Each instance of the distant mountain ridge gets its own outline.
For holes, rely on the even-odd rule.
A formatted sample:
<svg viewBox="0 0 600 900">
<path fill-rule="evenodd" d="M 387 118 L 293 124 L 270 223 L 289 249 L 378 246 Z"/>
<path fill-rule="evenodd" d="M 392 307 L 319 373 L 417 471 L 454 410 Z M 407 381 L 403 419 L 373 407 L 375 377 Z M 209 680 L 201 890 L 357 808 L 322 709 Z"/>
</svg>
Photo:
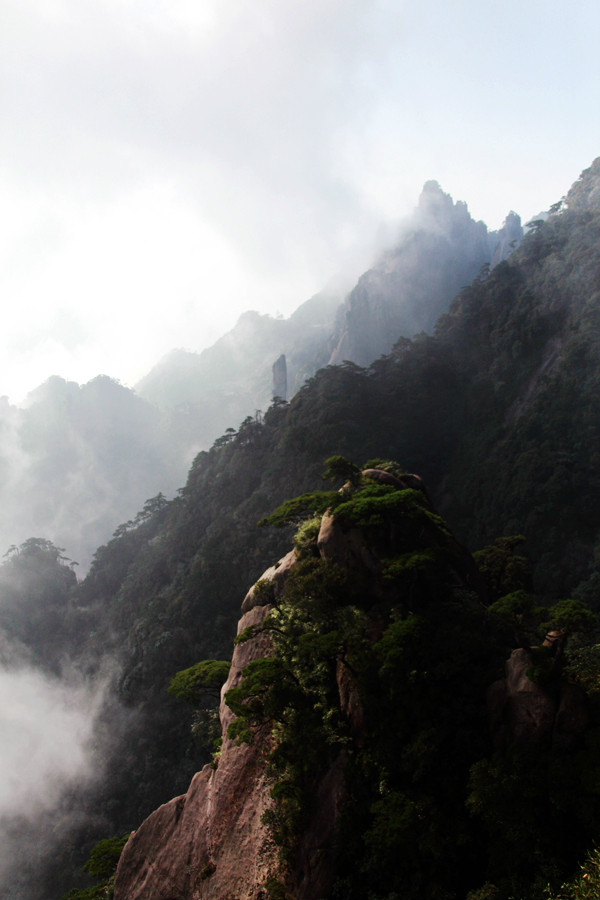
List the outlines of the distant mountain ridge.
<svg viewBox="0 0 600 900">
<path fill-rule="evenodd" d="M 340 303 L 340 297 L 322 291 L 304 303 L 286 320 L 250 310 L 242 315 L 234 328 L 201 353 L 173 349 L 134 388 L 143 399 L 162 409 L 178 409 L 193 417 L 198 431 L 198 449 L 207 447 L 227 426 L 237 426 L 242 419 L 269 405 L 273 395 L 272 365 L 282 353 L 286 356 L 289 390 L 290 396 L 319 368 L 327 363 L 335 313 Z"/>
<path fill-rule="evenodd" d="M 389 351 L 399 337 L 410 337 L 421 331 L 430 332 L 462 285 L 469 284 L 484 265 L 500 262 L 518 245 L 523 233 L 518 215 L 510 213 L 501 232 L 489 232 L 484 223 L 473 221 L 464 202 L 454 202 L 434 180 L 426 183 L 414 213 L 406 222 L 396 243 L 382 254 L 370 270 L 363 274 L 346 298 L 335 293 L 323 291 L 301 305 L 287 320 L 251 312 L 244 313 L 233 329 L 200 354 L 175 349 L 160 361 L 135 387 L 140 396 L 160 408 L 184 410 L 196 419 L 204 448 L 228 427 L 235 426 L 246 416 L 267 408 L 273 397 L 272 365 L 281 354 L 286 356 L 289 398 L 323 365 L 340 363 L 346 359 L 365 366 Z"/>
<path fill-rule="evenodd" d="M 595 189 L 600 177 L 600 158 L 587 170 L 547 220 L 534 225 L 516 251 L 490 271 L 485 267 L 456 297 L 431 334 L 401 339 L 366 369 L 349 362 L 319 369 L 287 404 L 274 404 L 260 417 L 251 417 L 195 457 L 186 482 L 172 502 L 155 503 L 97 551 L 87 578 L 49 611 L 43 599 L 30 601 L 33 622 L 62 615 L 67 626 L 53 652 L 90 660 L 114 652 L 123 662 L 118 698 L 139 714 L 137 728 L 116 748 L 110 774 L 93 808 L 109 825 L 102 835 L 136 829 L 148 812 L 183 791 L 210 751 L 165 688 L 175 672 L 207 658 L 228 658 L 240 599 L 265 568 L 289 547 L 290 532 L 256 527 L 256 522 L 293 494 L 322 488 L 323 461 L 334 453 L 345 457 L 350 479 L 353 462 L 378 467 L 383 454 L 401 470 L 422 474 L 432 500 L 462 545 L 499 564 L 494 592 L 505 600 L 502 662 L 485 684 L 501 678 L 504 658 L 517 642 L 539 643 L 538 625 L 524 635 L 518 634 L 529 600 L 534 611 L 567 598 L 600 612 L 600 304 L 600 206 Z M 476 836 L 491 850 L 472 854 L 465 872 L 478 896 L 513 897 L 542 900 L 550 878 L 559 886 L 600 832 L 600 811 L 598 767 L 595 742 L 587 747 L 589 770 L 567 760 L 567 782 L 554 779 L 546 754 L 515 776 L 514 757 L 499 771 L 488 728 L 479 732 L 483 742 L 478 788 L 492 787 L 492 807 L 479 790 Z M 397 637 L 418 655 L 417 667 L 402 653 L 393 654 L 389 683 L 399 702 L 412 703 L 415 674 L 421 671 L 437 725 L 447 709 L 437 689 L 429 691 L 429 676 L 437 671 L 440 686 L 453 689 L 436 651 L 431 653 L 430 631 L 413 633 L 421 610 L 414 586 L 438 571 L 438 555 L 398 558 L 394 575 L 404 579 L 408 595 L 399 598 L 411 616 L 392 622 Z M 415 831 L 435 818 L 439 794 L 423 814 L 395 818 L 410 846 L 401 856 L 387 814 L 369 847 L 376 850 L 390 834 L 389 856 L 369 857 L 370 874 L 383 880 L 378 897 L 413 884 L 414 900 L 422 900 L 417 877 L 422 857 L 409 850 Z M 390 762 L 406 765 L 407 780 L 389 795 L 386 779 L 377 779 L 378 798 L 389 798 L 388 814 L 402 813 L 401 792 L 412 789 L 415 764 L 425 787 L 437 779 L 442 796 L 454 770 L 439 769 L 456 726 L 452 717 L 439 744 L 406 720 L 410 740 L 418 739 L 407 757 L 390 745 Z M 461 650 L 457 641 L 479 639 L 487 629 L 454 628 L 455 618 L 442 619 L 434 591 L 431 622 L 438 630 L 438 650 Z M 457 815 L 451 814 L 429 848 L 448 854 L 440 871 L 445 879 L 454 858 Z M 332 621 L 328 615 L 309 641 L 292 647 L 309 654 L 307 673 L 319 672 L 309 653 L 330 647 Z M 387 704 L 378 708 L 371 722 L 396 740 Z M 343 843 L 351 857 L 372 825 L 370 800 L 356 846 Z M 408 683 L 399 689 L 393 667 L 407 664 Z M 433 753 L 424 769 L 419 736 L 423 736 Z M 40 653 L 33 637 L 18 629 L 19 638 Z M 410 870 L 397 888 L 398 860 Z M 592 658 L 593 685 L 598 686 L 598 656 Z M 590 801 L 597 805 L 598 819 L 586 819 Z M 378 528 L 367 502 L 360 513 Z M 58 855 L 55 877 L 65 883 Z M 600 707 L 595 707 L 594 729 L 600 728 Z M 511 585 L 505 585 L 506 562 L 510 562 Z M 350 881 L 339 896 L 353 897 Z M 483 713 L 484 697 L 479 695 L 476 715 Z M 420 534 L 409 519 L 407 535 Z M 28 555 L 15 552 L 13 567 Z M 559 792 L 549 804 L 547 787 Z M 598 631 L 590 636 L 597 655 Z M 486 651 L 480 658 L 486 668 L 491 660 Z M 476 602 L 479 615 L 492 613 Z"/>
<path fill-rule="evenodd" d="M 30 394 L 24 410 L 5 403 L 0 412 L 3 429 L 0 439 L 0 463 L 5 471 L 0 493 L 5 514 L 0 533 L 0 551 L 33 535 L 50 539 L 61 546 L 86 570 L 95 547 L 108 538 L 118 524 L 132 518 L 146 500 L 160 492 L 171 495 L 181 483 L 193 458 L 230 427 L 233 433 L 240 423 L 268 408 L 274 395 L 273 363 L 285 356 L 288 400 L 322 367 L 348 360 L 368 366 L 400 338 L 431 330 L 462 285 L 469 283 L 483 267 L 511 252 L 523 233 L 517 216 L 511 212 L 504 229 L 496 234 L 471 218 L 465 203 L 455 202 L 434 182 L 426 183 L 415 211 L 393 247 L 384 252 L 346 297 L 334 290 L 322 291 L 300 305 L 292 315 L 284 319 L 249 311 L 242 315 L 234 328 L 201 353 L 173 349 L 131 390 L 102 375 L 82 387 L 54 376 Z"/>
<path fill-rule="evenodd" d="M 33 536 L 48 538 L 65 549 L 68 556 L 86 570 L 95 548 L 105 541 L 119 523 L 131 517 L 148 498 L 160 492 L 171 494 L 177 489 L 189 461 L 189 451 L 173 438 L 174 414 L 166 415 L 128 389 L 106 376 L 99 376 L 82 386 L 54 376 L 29 394 L 24 408 L 13 407 L 5 397 L 0 404 L 0 463 L 2 474 L 0 497 L 3 513 L 0 523 L 0 556 L 13 544 L 18 544 Z"/>
<path fill-rule="evenodd" d="M 363 366 L 370 365 L 378 356 L 389 352 L 400 335 L 409 338 L 422 331 L 431 332 L 439 316 L 448 309 L 450 302 L 462 286 L 471 282 L 483 265 L 490 263 L 492 256 L 491 244 L 495 242 L 483 222 L 474 222 L 464 202 L 453 203 L 452 198 L 443 192 L 437 182 L 431 181 L 425 184 L 415 213 L 401 240 L 381 256 L 376 265 L 363 275 L 345 301 L 335 347 L 329 360 L 331 364 L 338 364 L 347 359 Z"/>
</svg>

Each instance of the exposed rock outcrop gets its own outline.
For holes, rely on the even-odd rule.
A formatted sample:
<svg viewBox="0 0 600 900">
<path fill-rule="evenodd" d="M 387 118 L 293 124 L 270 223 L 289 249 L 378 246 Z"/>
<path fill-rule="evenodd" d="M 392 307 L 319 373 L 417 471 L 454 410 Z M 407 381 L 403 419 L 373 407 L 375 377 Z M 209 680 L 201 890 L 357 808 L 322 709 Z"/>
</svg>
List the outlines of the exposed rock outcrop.
<svg viewBox="0 0 600 900">
<path fill-rule="evenodd" d="M 369 480 L 379 484 L 385 484 L 402 489 L 410 489 L 419 490 L 423 493 L 427 500 L 429 505 L 432 506 L 431 501 L 427 492 L 423 481 L 418 475 L 411 473 L 404 473 L 398 476 L 384 470 L 375 468 L 368 468 L 361 471 L 362 476 Z"/>
<path fill-rule="evenodd" d="M 422 331 L 430 332 L 439 316 L 447 310 L 450 303 L 461 287 L 471 282 L 483 265 L 490 262 L 491 253 L 486 225 L 472 219 L 464 202 L 454 203 L 434 180 L 425 184 L 416 210 L 402 238 L 394 248 L 386 252 L 371 269 L 361 276 L 356 286 L 347 298 L 340 318 L 330 363 L 338 364 L 347 359 L 365 367 L 383 353 L 388 353 L 400 336 L 411 337 Z"/>
<path fill-rule="evenodd" d="M 575 685 L 564 682 L 554 683 L 547 687 L 534 681 L 529 674 L 534 665 L 532 652 L 524 647 L 513 650 L 506 664 L 505 678 L 494 683 L 488 691 L 488 708 L 493 739 L 496 747 L 505 747 L 513 743 L 526 747 L 553 747 L 557 749 L 568 749 L 575 745 L 587 727 L 588 719 L 583 692 Z"/>
<path fill-rule="evenodd" d="M 273 397 L 278 397 L 282 400 L 287 400 L 287 367 L 285 354 L 281 354 L 272 366 L 273 380 Z"/>
<path fill-rule="evenodd" d="M 245 665 L 270 653 L 269 636 L 258 627 L 253 637 L 236 645 L 229 677 L 222 690 L 220 711 L 223 745 L 216 767 L 206 766 L 194 776 L 187 793 L 166 803 L 148 817 L 131 836 L 118 863 L 114 900 L 265 900 L 265 885 L 269 879 L 285 881 L 296 896 L 308 899 L 322 897 L 330 885 L 337 848 L 336 827 L 345 798 L 344 753 L 339 754 L 317 785 L 317 811 L 299 839 L 293 871 L 284 872 L 276 848 L 261 818 L 270 807 L 272 782 L 265 764 L 270 741 L 269 731 L 256 733 L 251 744 L 238 744 L 227 737 L 228 728 L 235 717 L 223 700 L 228 690 L 239 685 Z M 244 598 L 238 634 L 251 626 L 260 626 L 272 609 L 267 597 L 274 599 L 281 595 L 286 579 L 298 558 L 293 550 L 265 572 Z M 340 706 L 352 725 L 364 727 L 360 702 L 349 672 L 341 664 L 338 673 Z"/>
<path fill-rule="evenodd" d="M 380 561 L 365 542 L 363 531 L 356 527 L 347 528 L 329 511 L 323 515 L 318 538 L 318 544 L 319 552 L 322 558 L 337 562 L 345 567 L 361 572 L 365 571 L 374 574 L 380 573 L 381 567 Z"/>
<path fill-rule="evenodd" d="M 600 206 L 600 156 L 593 161 L 590 167 L 584 170 L 577 181 L 573 184 L 566 196 L 566 204 L 569 209 L 578 212 L 592 209 L 598 209 Z"/>
<path fill-rule="evenodd" d="M 117 868 L 114 900 L 267 900 L 267 882 L 281 882 L 294 897 L 310 900 L 328 896 L 340 854 L 340 820 L 347 800 L 346 765 L 349 744 L 344 741 L 314 776 L 312 813 L 295 840 L 293 858 L 284 867 L 263 816 L 272 806 L 273 777 L 267 765 L 272 738 L 268 725 L 256 731 L 252 743 L 239 745 L 226 736 L 235 716 L 223 701 L 228 691 L 241 683 L 244 666 L 273 652 L 268 630 L 260 627 L 283 594 L 291 572 L 301 560 L 294 549 L 266 571 L 244 598 L 238 634 L 253 626 L 250 636 L 235 646 L 230 673 L 221 695 L 220 717 L 223 740 L 222 752 L 215 767 L 207 766 L 193 778 L 188 791 L 153 812 L 128 841 Z M 408 534 L 414 531 L 414 518 L 391 515 L 358 527 L 327 511 L 322 518 L 317 545 L 321 558 L 347 568 L 364 588 L 365 597 L 394 599 L 398 588 L 381 578 L 382 560 L 405 551 Z M 354 748 L 364 747 L 367 740 L 366 715 L 351 666 L 341 656 L 334 661 L 339 710 L 345 718 Z M 469 569 L 444 529 L 438 525 L 425 499 L 426 510 L 419 522 L 419 542 L 446 549 L 449 573 L 465 585 Z M 373 468 L 369 473 L 372 480 L 395 487 L 425 490 L 417 475 L 395 476 Z M 380 635 L 382 626 L 376 615 L 369 626 L 374 640 Z"/>
<path fill-rule="evenodd" d="M 522 226 L 520 216 L 512 210 L 505 219 L 502 227 L 495 235 L 495 242 L 490 265 L 492 269 L 499 263 L 510 256 L 510 255 L 518 246 L 522 240 L 524 235 L 524 230 Z"/>
<path fill-rule="evenodd" d="M 323 515 L 318 540 L 319 552 L 322 558 L 334 561 L 368 577 L 381 575 L 381 559 L 393 556 L 398 550 L 397 543 L 399 536 L 392 525 L 367 529 L 349 526 L 329 511 Z M 441 541 L 452 558 L 451 569 L 457 585 L 478 595 L 482 602 L 487 601 L 487 587 L 469 551 L 459 543 L 449 531 Z M 401 489 L 418 490 L 423 496 L 424 504 L 429 511 L 436 512 L 422 478 L 414 473 L 404 473 L 397 476 L 378 468 L 367 468 L 361 473 L 367 480 Z M 440 537 L 435 527 L 424 526 L 429 532 L 431 546 L 440 545 Z M 373 582 L 372 589 L 376 593 L 382 591 L 382 586 Z M 391 589 L 383 587 L 383 592 L 389 594 Z"/>
<path fill-rule="evenodd" d="M 242 613 L 244 614 L 254 607 L 264 605 L 265 601 L 261 596 L 261 585 L 268 583 L 272 583 L 273 599 L 277 599 L 282 593 L 289 572 L 297 560 L 296 551 L 292 550 L 274 565 L 265 571 L 257 583 L 252 586 L 246 595 L 242 604 Z"/>
<path fill-rule="evenodd" d="M 270 802 L 270 782 L 265 770 L 265 748 L 268 744 L 268 735 L 260 735 L 250 744 L 238 745 L 227 738 L 227 729 L 234 716 L 222 700 L 220 711 L 223 736 L 223 748 L 216 767 L 206 766 L 195 775 L 186 794 L 176 798 L 153 812 L 130 838 L 120 859 L 115 882 L 115 900 L 222 900 L 227 897 L 243 900 L 260 900 L 266 880 L 277 875 L 279 867 L 277 852 L 261 819 Z M 267 635 L 259 632 L 255 637 L 235 647 L 230 674 L 221 695 L 239 683 L 242 669 L 252 660 L 266 655 L 269 649 Z M 241 618 L 238 631 L 260 624 L 268 614 L 271 606 L 252 606 Z"/>
</svg>

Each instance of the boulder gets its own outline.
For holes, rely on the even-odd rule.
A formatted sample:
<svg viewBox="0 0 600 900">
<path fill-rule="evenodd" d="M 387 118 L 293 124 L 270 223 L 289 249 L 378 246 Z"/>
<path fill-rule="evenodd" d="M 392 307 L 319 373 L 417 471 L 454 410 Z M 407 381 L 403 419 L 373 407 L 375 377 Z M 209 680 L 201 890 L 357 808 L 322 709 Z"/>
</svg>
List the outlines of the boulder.
<svg viewBox="0 0 600 900">
<path fill-rule="evenodd" d="M 527 673 L 533 665 L 532 655 L 526 648 L 519 648 L 512 652 L 506 665 L 507 711 L 511 734 L 518 743 L 535 744 L 550 743 L 556 710 L 555 701 L 541 686 L 530 679 Z"/>
<path fill-rule="evenodd" d="M 531 650 L 520 648 L 512 652 L 506 664 L 505 678 L 494 683 L 489 689 L 487 699 L 489 721 L 494 744 L 499 749 L 513 743 L 526 747 L 551 747 L 562 750 L 569 749 L 575 745 L 587 727 L 588 717 L 584 693 L 575 685 L 554 678 L 548 686 L 542 686 L 530 678 L 528 672 L 534 665 Z"/>
<path fill-rule="evenodd" d="M 295 550 L 292 550 L 275 564 L 266 570 L 258 581 L 250 589 L 246 595 L 242 604 L 242 613 L 246 613 L 251 609 L 265 604 L 265 598 L 257 587 L 260 582 L 273 582 L 273 590 L 272 599 L 278 598 L 281 594 L 288 575 L 297 558 Z"/>
<path fill-rule="evenodd" d="M 344 528 L 339 518 L 336 518 L 332 512 L 328 510 L 323 515 L 317 542 L 319 553 L 322 558 L 333 561 L 352 570 L 366 571 L 373 574 L 381 572 L 381 563 L 367 545 L 364 530 L 357 527 Z"/>
</svg>

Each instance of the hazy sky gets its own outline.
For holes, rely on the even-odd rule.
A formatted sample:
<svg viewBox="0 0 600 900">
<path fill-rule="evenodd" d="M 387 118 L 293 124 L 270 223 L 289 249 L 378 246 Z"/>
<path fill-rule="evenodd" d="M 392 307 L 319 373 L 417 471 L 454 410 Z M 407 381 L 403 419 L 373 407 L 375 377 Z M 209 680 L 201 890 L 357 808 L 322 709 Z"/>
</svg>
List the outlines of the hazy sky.
<svg viewBox="0 0 600 900">
<path fill-rule="evenodd" d="M 199 351 L 231 326 L 244 309 L 287 314 L 341 269 L 366 263 L 365 255 L 416 202 L 422 183 L 432 178 L 491 227 L 498 227 L 511 207 L 527 218 L 559 199 L 578 175 L 600 152 L 600 4 L 592 0 L 330 0 L 3 0 L 0 10 L 0 284 L 3 320 L 0 332 L 0 392 L 16 400 L 52 373 L 81 382 L 103 372 L 132 385 L 163 353 L 177 346 Z"/>
</svg>

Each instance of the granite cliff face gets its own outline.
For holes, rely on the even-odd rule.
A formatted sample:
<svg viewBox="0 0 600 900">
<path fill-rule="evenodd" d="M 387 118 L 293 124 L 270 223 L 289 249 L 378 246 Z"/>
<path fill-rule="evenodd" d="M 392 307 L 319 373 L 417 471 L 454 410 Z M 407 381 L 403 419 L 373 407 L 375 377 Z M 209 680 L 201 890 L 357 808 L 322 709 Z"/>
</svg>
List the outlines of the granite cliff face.
<svg viewBox="0 0 600 900">
<path fill-rule="evenodd" d="M 240 684 L 245 666 L 272 653 L 271 638 L 262 627 L 272 610 L 278 610 L 291 574 L 302 564 L 302 555 L 295 548 L 262 575 L 243 600 L 238 635 L 252 628 L 252 636 L 235 645 L 230 673 L 221 693 L 220 716 L 223 744 L 218 760 L 195 775 L 186 794 L 170 801 L 151 814 L 131 837 L 122 854 L 116 876 L 114 900 L 267 900 L 269 883 L 283 885 L 293 896 L 311 900 L 327 895 L 335 875 L 340 849 L 340 819 L 348 798 L 346 779 L 346 742 L 333 752 L 313 783 L 313 809 L 297 837 L 292 857 L 283 863 L 263 817 L 273 806 L 271 791 L 275 780 L 267 762 L 272 740 L 269 724 L 255 729 L 252 743 L 237 743 L 228 737 L 228 729 L 235 717 L 224 701 L 227 692 Z M 387 559 L 405 551 L 415 535 L 411 510 L 400 525 L 385 516 L 379 523 L 360 526 L 340 520 L 330 510 L 323 515 L 314 550 L 323 564 L 348 571 L 378 606 L 398 602 L 398 588 L 381 577 Z M 469 554 L 427 517 L 435 516 L 421 479 L 414 475 L 396 476 L 376 468 L 364 471 L 368 484 L 395 494 L 418 496 L 417 508 L 423 510 L 419 540 L 432 548 L 442 540 L 450 555 L 449 576 L 460 588 L 470 590 L 473 562 Z M 360 750 L 368 738 L 365 713 L 352 666 L 340 656 L 334 666 L 335 699 L 352 743 Z M 379 612 L 366 628 L 371 641 L 382 635 L 382 625 Z"/>
<path fill-rule="evenodd" d="M 281 354 L 272 366 L 273 380 L 273 398 L 278 397 L 286 402 L 287 398 L 287 366 L 285 354 Z"/>
<path fill-rule="evenodd" d="M 206 766 L 194 776 L 187 793 L 160 807 L 132 835 L 123 852 L 117 871 L 114 900 L 210 900 L 233 896 L 239 900 L 259 900 L 265 880 L 276 875 L 279 867 L 276 850 L 261 819 L 270 802 L 270 782 L 265 772 L 265 745 L 269 735 L 257 735 L 251 744 L 238 745 L 227 738 L 227 729 L 233 717 L 222 700 L 220 710 L 223 739 L 223 748 L 215 767 Z M 239 682 L 243 666 L 269 652 L 268 642 L 263 634 L 235 647 L 229 679 L 223 687 L 222 696 Z M 263 621 L 272 607 L 255 605 L 243 614 L 239 624 L 239 631 Z"/>
<path fill-rule="evenodd" d="M 568 209 L 577 212 L 581 212 L 600 208 L 600 156 L 593 161 L 590 167 L 584 170 L 577 181 L 572 185 L 565 198 Z"/>
<path fill-rule="evenodd" d="M 317 816 L 313 816 L 298 843 L 295 867 L 283 867 L 275 845 L 263 820 L 264 813 L 272 807 L 271 790 L 274 782 L 267 770 L 267 754 L 270 744 L 270 728 L 258 729 L 251 743 L 237 743 L 226 735 L 234 717 L 224 701 L 225 694 L 240 683 L 243 669 L 252 661 L 270 655 L 269 637 L 259 628 L 274 607 L 262 600 L 255 584 L 244 598 L 237 634 L 251 627 L 257 629 L 254 637 L 235 646 L 229 677 L 221 692 L 220 716 L 223 744 L 215 765 L 208 765 L 195 775 L 187 792 L 160 807 L 132 834 L 122 854 L 116 874 L 114 900 L 264 900 L 268 895 L 266 886 L 269 881 L 286 882 L 300 897 L 317 899 L 330 884 L 334 866 L 337 825 L 345 797 L 343 753 L 331 765 L 317 787 Z M 339 666 L 338 679 L 341 709 L 351 722 L 362 728 L 360 703 L 349 673 Z M 271 582 L 274 602 L 282 594 L 287 578 L 298 559 L 294 549 L 262 575 L 259 583 Z"/>
<path fill-rule="evenodd" d="M 416 211 L 407 232 L 394 248 L 386 252 L 374 267 L 364 274 L 346 300 L 330 363 L 338 364 L 347 359 L 365 367 L 383 353 L 388 353 L 400 336 L 411 337 L 422 331 L 430 332 L 440 315 L 446 312 L 451 301 L 463 285 L 470 283 L 484 264 L 490 262 L 489 234 L 485 225 L 472 219 L 464 202 L 454 202 L 440 187 L 436 181 L 425 183 Z"/>
<path fill-rule="evenodd" d="M 502 227 L 495 236 L 495 242 L 491 260 L 490 267 L 492 268 L 508 257 L 519 244 L 522 240 L 524 235 L 524 230 L 522 226 L 520 216 L 512 210 L 505 219 Z"/>
<path fill-rule="evenodd" d="M 522 236 L 519 217 L 511 213 L 499 233 L 489 232 L 485 224 L 473 220 L 465 203 L 453 201 L 434 180 L 425 184 L 417 206 L 400 236 L 359 279 L 349 294 L 340 288 L 320 292 L 301 305 L 289 318 L 275 318 L 252 311 L 243 314 L 233 329 L 200 354 L 176 349 L 159 362 L 136 386 L 136 393 L 162 410 L 176 410 L 189 416 L 194 425 L 198 448 L 208 446 L 219 435 L 259 409 L 266 410 L 275 394 L 289 400 L 320 367 L 349 360 L 365 367 L 390 350 L 399 337 L 411 337 L 422 331 L 430 332 L 461 287 L 471 282 L 484 265 L 504 260 Z M 273 383 L 273 365 L 286 355 L 286 379 Z"/>
<path fill-rule="evenodd" d="M 574 684 L 562 680 L 546 685 L 536 682 L 531 676 L 534 663 L 532 650 L 519 647 L 512 652 L 506 664 L 505 678 L 494 683 L 488 693 L 488 708 L 495 747 L 505 747 L 515 744 L 523 747 L 552 748 L 566 750 L 576 746 L 586 729 L 589 720 L 584 692 Z"/>
<path fill-rule="evenodd" d="M 513 861 L 522 851 L 520 782 L 506 805 L 504 771 L 514 772 L 515 758 L 532 797 L 528 841 L 550 843 L 550 859 L 578 827 L 572 858 L 590 841 L 590 827 L 578 821 L 579 802 L 560 812 L 559 821 L 537 813 L 549 788 L 558 792 L 583 752 L 591 766 L 596 747 L 584 748 L 588 716 L 584 694 L 562 674 L 559 632 L 548 631 L 548 645 L 541 654 L 524 647 L 512 651 L 504 677 L 488 691 L 489 732 L 485 716 L 486 689 L 501 670 L 507 647 L 489 612 L 486 586 L 473 560 L 434 509 L 420 479 L 378 459 L 362 471 L 339 456 L 327 461 L 347 483 L 338 491 L 314 491 L 282 504 L 265 523 L 300 521 L 292 550 L 264 573 L 244 598 L 230 673 L 221 693 L 220 717 L 223 745 L 217 760 L 194 776 L 187 792 L 155 810 L 131 836 L 117 864 L 114 900 L 317 900 L 324 897 L 407 896 L 409 900 L 464 895 L 484 882 L 513 884 Z M 542 657 L 541 677 L 531 671 Z"/>
</svg>

